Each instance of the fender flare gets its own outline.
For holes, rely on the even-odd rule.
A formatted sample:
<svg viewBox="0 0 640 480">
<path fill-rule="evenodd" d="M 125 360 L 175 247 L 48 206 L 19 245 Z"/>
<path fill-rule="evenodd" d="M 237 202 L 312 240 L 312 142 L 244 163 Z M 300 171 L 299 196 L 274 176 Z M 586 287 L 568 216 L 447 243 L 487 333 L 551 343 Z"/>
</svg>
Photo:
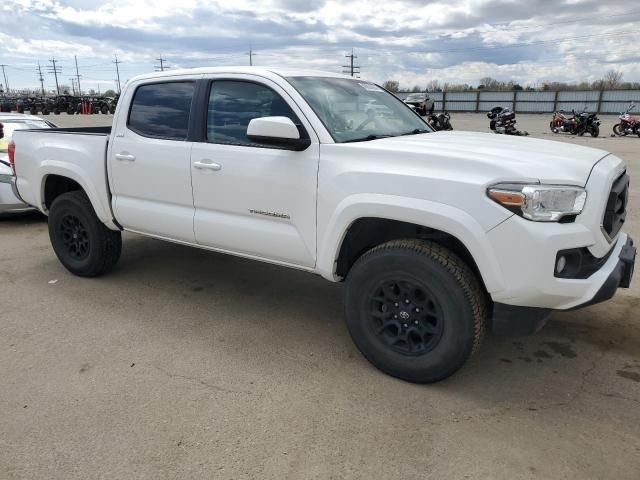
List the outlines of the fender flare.
<svg viewBox="0 0 640 480">
<path fill-rule="evenodd" d="M 318 252 L 317 273 L 331 281 L 339 281 L 340 277 L 335 274 L 337 259 L 347 232 L 354 222 L 362 218 L 381 218 L 405 222 L 439 230 L 451 235 L 459 240 L 468 250 L 476 263 L 486 287 L 490 293 L 502 290 L 504 286 L 500 266 L 485 231 L 477 221 L 466 212 L 451 206 L 427 200 L 379 194 L 356 194 L 343 199 L 337 206 L 326 225 L 324 237 L 318 239 Z"/>
<path fill-rule="evenodd" d="M 100 221 L 113 230 L 121 230 L 114 222 L 114 218 L 110 203 L 110 196 L 107 190 L 107 195 L 101 194 L 98 190 L 95 185 L 78 166 L 70 163 L 53 160 L 45 160 L 40 164 L 38 172 L 41 179 L 40 192 L 40 209 L 43 213 L 47 214 L 45 203 L 45 188 L 48 177 L 54 175 L 68 178 L 79 184 L 89 199 Z"/>
</svg>

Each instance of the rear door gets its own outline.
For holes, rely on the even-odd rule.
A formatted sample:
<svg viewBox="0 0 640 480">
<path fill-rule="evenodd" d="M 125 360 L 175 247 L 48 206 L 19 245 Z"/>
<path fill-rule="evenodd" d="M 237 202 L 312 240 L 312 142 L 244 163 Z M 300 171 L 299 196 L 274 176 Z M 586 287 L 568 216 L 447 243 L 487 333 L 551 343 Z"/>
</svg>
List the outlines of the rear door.
<svg viewBox="0 0 640 480">
<path fill-rule="evenodd" d="M 189 79 L 156 81 L 152 83 L 142 83 L 129 89 L 128 98 L 122 99 L 130 108 L 125 122 L 120 121 L 112 135 L 109 163 L 113 207 L 117 219 L 125 229 L 191 243 L 195 241 L 193 226 L 194 209 L 191 182 L 190 156 L 192 143 L 189 138 L 191 111 L 196 85 L 196 78 Z"/>
</svg>

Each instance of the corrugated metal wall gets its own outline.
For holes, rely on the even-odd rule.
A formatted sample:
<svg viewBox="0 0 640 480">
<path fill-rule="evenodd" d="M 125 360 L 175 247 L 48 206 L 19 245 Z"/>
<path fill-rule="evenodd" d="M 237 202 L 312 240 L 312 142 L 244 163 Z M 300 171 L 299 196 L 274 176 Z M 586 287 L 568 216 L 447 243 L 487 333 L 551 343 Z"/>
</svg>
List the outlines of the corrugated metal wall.
<svg viewBox="0 0 640 480">
<path fill-rule="evenodd" d="M 516 91 L 505 91 L 491 92 L 487 91 L 465 92 L 436 92 L 428 94 L 435 100 L 435 111 L 445 110 L 454 111 L 483 112 L 489 111 L 493 106 L 499 105 L 510 108 L 515 108 L 515 112 L 526 113 L 550 113 L 557 110 L 584 110 L 602 113 L 609 113 L 616 114 L 627 110 L 631 103 L 636 103 L 633 113 L 640 113 L 640 90 L 613 90 L 609 91 Z M 398 92 L 397 96 L 403 100 L 409 92 Z"/>
</svg>

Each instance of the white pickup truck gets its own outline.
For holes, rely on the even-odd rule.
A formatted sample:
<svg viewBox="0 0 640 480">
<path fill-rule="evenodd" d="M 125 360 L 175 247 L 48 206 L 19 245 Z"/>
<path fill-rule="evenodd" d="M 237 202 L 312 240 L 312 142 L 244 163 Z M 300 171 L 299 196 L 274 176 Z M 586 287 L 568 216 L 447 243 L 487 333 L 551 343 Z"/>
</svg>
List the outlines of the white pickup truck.
<svg viewBox="0 0 640 480">
<path fill-rule="evenodd" d="M 629 180 L 623 160 L 604 151 L 562 143 L 467 132 L 435 132 L 398 98 L 373 83 L 333 74 L 304 71 L 227 67 L 165 72 L 135 77 L 124 88 L 111 128 L 17 130 L 11 150 L 14 190 L 23 200 L 49 216 L 49 232 L 54 251 L 66 269 L 79 276 L 98 276 L 113 269 L 121 253 L 121 230 L 313 272 L 332 282 L 345 281 L 346 324 L 358 348 L 373 364 L 388 374 L 413 382 L 432 382 L 445 378 L 461 367 L 478 347 L 486 329 L 499 334 L 530 334 L 540 328 L 551 311 L 572 309 L 610 299 L 618 288 L 630 286 L 635 256 L 633 242 L 621 229 L 625 221 Z"/>
</svg>

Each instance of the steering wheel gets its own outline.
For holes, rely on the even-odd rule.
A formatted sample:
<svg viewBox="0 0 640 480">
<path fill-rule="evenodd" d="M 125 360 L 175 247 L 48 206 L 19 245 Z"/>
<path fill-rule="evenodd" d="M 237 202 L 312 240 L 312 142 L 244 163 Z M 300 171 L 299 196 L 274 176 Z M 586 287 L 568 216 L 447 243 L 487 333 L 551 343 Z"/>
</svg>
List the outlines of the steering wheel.
<svg viewBox="0 0 640 480">
<path fill-rule="evenodd" d="M 366 119 L 358 125 L 355 129 L 355 131 L 359 131 L 363 130 L 364 127 L 370 123 L 375 120 L 375 115 L 373 111 L 368 109 L 367 114 L 367 119 Z"/>
</svg>

